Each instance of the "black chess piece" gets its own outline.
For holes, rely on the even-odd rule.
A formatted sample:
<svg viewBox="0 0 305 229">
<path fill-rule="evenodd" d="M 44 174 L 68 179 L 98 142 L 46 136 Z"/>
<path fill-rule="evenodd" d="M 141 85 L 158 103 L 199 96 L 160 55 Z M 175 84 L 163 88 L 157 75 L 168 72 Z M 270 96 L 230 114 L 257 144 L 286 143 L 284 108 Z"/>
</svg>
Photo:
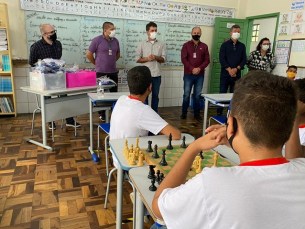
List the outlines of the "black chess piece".
<svg viewBox="0 0 305 229">
<path fill-rule="evenodd" d="M 152 184 L 149 188 L 150 191 L 156 191 L 157 189 L 157 187 L 155 185 L 155 178 L 152 178 L 151 182 Z"/>
<path fill-rule="evenodd" d="M 169 146 L 168 144 L 167 149 L 172 150 L 173 148 L 172 143 L 171 145 L 172 138 L 172 134 L 170 133 L 169 137 L 168 141 L 169 139 Z"/>
<path fill-rule="evenodd" d="M 163 150 L 162 157 L 162 158 L 159 164 L 163 166 L 169 165 L 168 164 L 166 161 L 165 157 L 166 153 L 164 152 L 167 150 L 163 149 L 162 152 Z"/>
<path fill-rule="evenodd" d="M 204 159 L 203 152 L 201 150 L 200 155 L 201 159 Z"/>
<path fill-rule="evenodd" d="M 160 180 L 159 178 L 158 184 L 160 185 L 164 178 L 164 174 L 162 172 L 160 175 Z"/>
<path fill-rule="evenodd" d="M 157 170 L 156 175 L 157 175 L 156 180 L 156 182 L 159 182 L 160 180 L 160 170 Z"/>
<path fill-rule="evenodd" d="M 150 168 L 148 176 L 149 179 L 155 178 L 155 173 L 154 168 L 157 166 L 153 165 L 149 165 L 149 170 Z"/>
<path fill-rule="evenodd" d="M 149 152 L 153 152 L 152 145 L 152 141 L 148 141 L 148 147 L 146 151 Z"/>
<path fill-rule="evenodd" d="M 154 147 L 154 154 L 151 156 L 154 158 L 159 158 L 160 156 L 159 157 L 157 150 L 158 152 L 158 147 L 156 144 Z"/>
<path fill-rule="evenodd" d="M 184 135 L 182 139 L 183 140 L 181 145 L 179 146 L 182 148 L 187 148 L 187 146 L 185 142 L 186 139 Z"/>
</svg>

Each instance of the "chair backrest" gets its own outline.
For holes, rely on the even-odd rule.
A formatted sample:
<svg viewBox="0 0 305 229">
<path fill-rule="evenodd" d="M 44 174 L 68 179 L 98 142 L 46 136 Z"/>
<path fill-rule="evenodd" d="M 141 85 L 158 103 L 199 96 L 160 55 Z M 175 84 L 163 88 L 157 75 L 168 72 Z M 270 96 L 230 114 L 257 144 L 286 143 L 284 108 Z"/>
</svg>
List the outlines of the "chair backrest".
<svg viewBox="0 0 305 229">
<path fill-rule="evenodd" d="M 231 103 L 232 99 L 229 104 L 229 105 L 227 112 L 227 116 L 226 114 L 227 118 L 228 118 L 230 114 L 231 107 Z"/>
</svg>

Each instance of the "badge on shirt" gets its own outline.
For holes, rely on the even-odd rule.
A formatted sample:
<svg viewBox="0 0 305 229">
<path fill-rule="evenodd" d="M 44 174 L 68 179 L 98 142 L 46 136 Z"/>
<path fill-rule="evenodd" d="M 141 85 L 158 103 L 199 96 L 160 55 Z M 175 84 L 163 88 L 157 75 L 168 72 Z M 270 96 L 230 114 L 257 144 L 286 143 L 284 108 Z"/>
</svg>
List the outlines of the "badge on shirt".
<svg viewBox="0 0 305 229">
<path fill-rule="evenodd" d="M 196 58 L 196 53 L 193 53 L 193 58 Z"/>
<path fill-rule="evenodd" d="M 112 55 L 112 50 L 109 49 L 109 55 Z"/>
</svg>

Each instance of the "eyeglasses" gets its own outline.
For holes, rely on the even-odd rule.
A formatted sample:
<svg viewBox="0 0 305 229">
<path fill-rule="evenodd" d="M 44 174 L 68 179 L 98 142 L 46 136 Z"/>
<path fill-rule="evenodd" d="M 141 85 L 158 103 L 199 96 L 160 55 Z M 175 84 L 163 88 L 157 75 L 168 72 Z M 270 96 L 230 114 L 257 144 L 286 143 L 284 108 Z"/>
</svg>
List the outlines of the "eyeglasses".
<svg viewBox="0 0 305 229">
<path fill-rule="evenodd" d="M 53 34 L 57 32 L 57 30 L 52 30 L 54 31 L 47 32 L 44 34 Z"/>
</svg>

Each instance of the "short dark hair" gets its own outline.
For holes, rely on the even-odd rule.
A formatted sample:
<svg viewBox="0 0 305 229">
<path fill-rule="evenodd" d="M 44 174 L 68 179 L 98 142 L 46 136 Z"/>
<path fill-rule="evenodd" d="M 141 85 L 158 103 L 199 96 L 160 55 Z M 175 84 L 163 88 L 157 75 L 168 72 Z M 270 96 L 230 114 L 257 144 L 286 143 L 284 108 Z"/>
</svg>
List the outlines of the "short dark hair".
<svg viewBox="0 0 305 229">
<path fill-rule="evenodd" d="M 261 50 L 261 46 L 263 42 L 267 40 L 267 42 L 268 40 L 270 44 L 270 40 L 266 37 L 264 38 L 262 38 L 258 44 L 256 48 L 257 51 L 260 51 Z M 269 45 L 269 47 L 267 51 L 268 52 L 272 51 L 271 50 Z"/>
<path fill-rule="evenodd" d="M 103 25 L 103 32 L 106 28 L 107 30 L 112 24 L 113 26 L 115 25 L 111 22 L 104 22 Z"/>
<path fill-rule="evenodd" d="M 151 83 L 151 73 L 148 67 L 146 66 L 136 66 L 128 71 L 127 76 L 127 81 L 130 93 L 136 95 L 143 95 L 149 87 Z"/>
<path fill-rule="evenodd" d="M 305 103 L 305 79 L 299 79 L 292 81 L 295 83 L 298 90 L 298 100 L 304 103 Z"/>
<path fill-rule="evenodd" d="M 149 22 L 146 26 L 146 31 L 149 31 L 150 27 L 157 27 L 157 24 L 153 22 Z"/>
<path fill-rule="evenodd" d="M 232 32 L 234 28 L 240 28 L 240 26 L 236 24 L 234 25 L 230 28 L 230 32 Z"/>
<path fill-rule="evenodd" d="M 291 68 L 295 68 L 297 71 L 297 67 L 295 65 L 291 65 L 287 67 L 289 68 L 286 70 L 289 70 Z"/>
<path fill-rule="evenodd" d="M 264 71 L 251 71 L 241 79 L 237 81 L 235 87 L 231 105 L 231 116 L 235 117 L 239 122 L 243 131 L 250 142 L 254 147 L 258 147 L 262 146 L 271 149 L 282 147 L 289 138 L 292 131 L 297 109 L 297 97 L 298 95 L 296 87 L 292 80 L 285 77 L 274 75 Z"/>
</svg>

